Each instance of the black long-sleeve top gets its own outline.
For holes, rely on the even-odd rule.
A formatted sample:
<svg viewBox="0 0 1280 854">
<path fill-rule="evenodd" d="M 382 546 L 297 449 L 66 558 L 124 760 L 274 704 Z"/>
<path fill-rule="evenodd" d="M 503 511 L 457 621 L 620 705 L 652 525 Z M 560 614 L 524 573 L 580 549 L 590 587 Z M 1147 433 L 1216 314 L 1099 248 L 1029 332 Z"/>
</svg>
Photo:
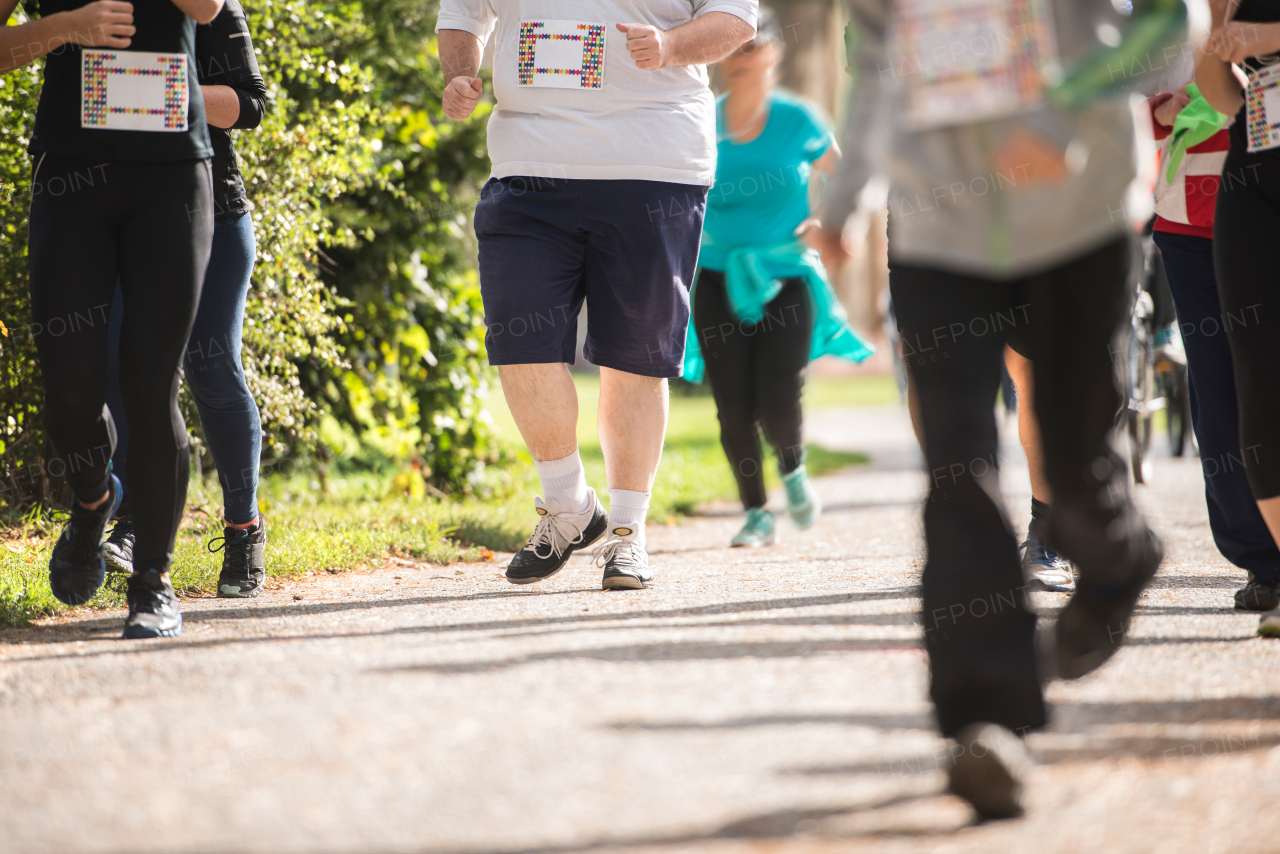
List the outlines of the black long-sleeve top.
<svg viewBox="0 0 1280 854">
<path fill-rule="evenodd" d="M 214 152 L 212 165 L 216 220 L 234 219 L 249 211 L 249 203 L 236 155 L 231 130 L 257 128 L 261 122 L 267 106 L 266 87 L 259 69 L 249 32 L 246 13 L 236 0 L 226 0 L 224 8 L 211 23 L 196 27 L 196 55 L 199 82 L 202 86 L 221 85 L 231 87 L 238 97 L 240 106 L 239 117 L 231 129 L 224 129 L 209 125 L 208 129 Z"/>
</svg>

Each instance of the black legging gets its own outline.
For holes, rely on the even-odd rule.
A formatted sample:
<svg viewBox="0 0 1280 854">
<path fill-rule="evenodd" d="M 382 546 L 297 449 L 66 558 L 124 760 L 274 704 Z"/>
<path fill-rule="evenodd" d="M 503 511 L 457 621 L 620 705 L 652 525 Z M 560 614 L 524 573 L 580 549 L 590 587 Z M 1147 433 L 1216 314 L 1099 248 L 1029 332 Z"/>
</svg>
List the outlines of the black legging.
<svg viewBox="0 0 1280 854">
<path fill-rule="evenodd" d="M 695 289 L 693 318 L 718 412 L 722 445 L 731 465 L 745 509 L 763 507 L 766 501 L 759 427 L 776 450 L 782 473 L 794 471 L 803 461 L 802 416 L 801 403 L 805 370 L 809 361 L 813 322 L 811 304 L 804 281 L 798 278 L 784 279 L 782 291 L 766 308 L 766 316 L 756 325 L 738 322 L 727 305 L 723 273 L 700 268 Z"/>
<path fill-rule="evenodd" d="M 118 276 L 126 309 L 120 352 L 121 391 L 133 438 L 130 472 L 132 514 L 136 530 L 135 565 L 168 571 L 185 500 L 189 469 L 186 427 L 177 406 L 178 368 L 193 321 L 210 252 L 213 226 L 212 183 L 208 160 L 171 163 L 94 162 L 38 155 L 33 178 L 29 254 L 33 327 L 45 385 L 45 425 L 76 498 L 89 504 L 106 492 L 114 431 L 104 404 L 107 381 L 107 317 Z"/>
<path fill-rule="evenodd" d="M 1280 496 L 1280 356 L 1275 325 L 1280 315 L 1280 289 L 1274 245 L 1280 230 L 1280 151 L 1248 153 L 1233 135 L 1232 146 L 1225 163 L 1216 205 L 1214 236 L 1214 260 L 1225 330 L 1232 350 L 1240 423 L 1240 442 L 1246 472 L 1255 500 Z"/>
</svg>

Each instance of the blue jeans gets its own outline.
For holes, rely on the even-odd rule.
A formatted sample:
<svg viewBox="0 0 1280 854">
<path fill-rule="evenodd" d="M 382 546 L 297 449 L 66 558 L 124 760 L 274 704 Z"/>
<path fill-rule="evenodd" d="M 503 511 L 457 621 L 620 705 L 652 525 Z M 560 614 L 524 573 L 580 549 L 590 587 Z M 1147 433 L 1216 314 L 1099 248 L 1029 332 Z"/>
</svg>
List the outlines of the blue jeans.
<svg viewBox="0 0 1280 854">
<path fill-rule="evenodd" d="M 183 362 L 186 380 L 196 404 L 207 441 L 214 458 L 223 492 L 225 518 L 232 524 L 248 524 L 259 516 L 256 500 L 262 435 L 259 411 L 245 380 L 241 358 L 244 311 L 255 256 L 256 244 L 251 215 L 246 214 L 236 219 L 215 222 L 211 259 L 205 276 L 196 317 Z M 117 429 L 117 441 L 112 466 L 127 491 L 128 428 L 118 384 L 119 338 L 124 313 L 118 283 L 109 323 L 107 400 Z"/>
<path fill-rule="evenodd" d="M 1210 526 L 1217 547 L 1225 559 L 1265 581 L 1280 579 L 1280 553 L 1258 509 L 1247 478 L 1241 441 L 1232 355 L 1225 330 L 1214 268 L 1213 241 L 1207 238 L 1156 231 L 1153 237 L 1161 252 L 1182 333 L 1188 361 L 1193 428 L 1200 448 Z"/>
</svg>

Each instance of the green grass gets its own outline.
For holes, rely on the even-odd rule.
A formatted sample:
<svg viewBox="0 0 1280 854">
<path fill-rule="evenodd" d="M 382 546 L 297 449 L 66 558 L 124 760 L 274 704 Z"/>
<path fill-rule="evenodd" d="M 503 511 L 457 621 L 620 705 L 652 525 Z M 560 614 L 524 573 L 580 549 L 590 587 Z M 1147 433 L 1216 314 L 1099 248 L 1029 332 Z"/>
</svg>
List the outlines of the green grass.
<svg viewBox="0 0 1280 854">
<path fill-rule="evenodd" d="M 530 503 L 539 486 L 529 455 L 521 451 L 510 465 L 488 470 L 481 479 L 480 498 L 442 498 L 424 494 L 412 472 L 362 473 L 331 477 L 322 484 L 311 471 L 267 476 L 260 487 L 260 505 L 269 525 L 268 569 L 274 582 L 318 572 L 334 572 L 380 564 L 391 553 L 442 563 L 487 559 L 487 550 L 512 551 L 524 541 L 531 527 Z M 707 396 L 672 397 L 668 435 L 648 517 L 655 522 L 674 522 L 707 501 L 734 498 L 737 490 L 719 442 L 714 402 Z M 33 619 L 67 610 L 48 591 L 47 566 L 52 544 L 66 517 L 36 519 L 23 530 L 0 531 L 0 627 L 26 625 Z M 173 573 L 175 587 L 186 596 L 213 595 L 222 555 L 207 551 L 207 542 L 223 533 L 217 517 L 220 499 L 215 477 L 193 482 L 187 499 L 191 509 L 178 536 Z M 809 383 L 805 408 L 894 403 L 897 393 L 891 377 L 861 377 L 849 379 L 816 379 Z M 604 462 L 596 429 L 597 377 L 577 376 L 580 393 L 579 441 L 589 484 L 604 492 Z M 829 451 L 812 445 L 807 448 L 808 469 L 817 475 L 867 461 L 864 455 Z M 496 430 L 516 448 L 522 444 L 499 388 L 489 400 Z M 123 606 L 123 594 L 110 581 L 85 608 L 114 608 Z M 778 483 L 773 466 L 766 466 L 766 480 L 771 487 Z"/>
</svg>

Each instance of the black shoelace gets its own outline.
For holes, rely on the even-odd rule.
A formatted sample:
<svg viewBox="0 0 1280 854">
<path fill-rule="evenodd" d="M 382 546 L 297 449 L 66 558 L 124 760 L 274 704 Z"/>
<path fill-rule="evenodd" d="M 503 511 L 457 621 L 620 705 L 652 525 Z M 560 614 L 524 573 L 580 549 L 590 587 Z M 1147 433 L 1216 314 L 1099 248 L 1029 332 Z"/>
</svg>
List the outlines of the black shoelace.
<svg viewBox="0 0 1280 854">
<path fill-rule="evenodd" d="M 248 577 L 249 573 L 250 547 L 249 541 L 255 529 L 227 529 L 230 533 L 210 541 L 207 547 L 209 552 L 214 553 L 225 550 L 224 555 L 224 572 L 229 570 L 233 573 Z M 222 543 L 215 548 L 214 543 Z"/>
</svg>

